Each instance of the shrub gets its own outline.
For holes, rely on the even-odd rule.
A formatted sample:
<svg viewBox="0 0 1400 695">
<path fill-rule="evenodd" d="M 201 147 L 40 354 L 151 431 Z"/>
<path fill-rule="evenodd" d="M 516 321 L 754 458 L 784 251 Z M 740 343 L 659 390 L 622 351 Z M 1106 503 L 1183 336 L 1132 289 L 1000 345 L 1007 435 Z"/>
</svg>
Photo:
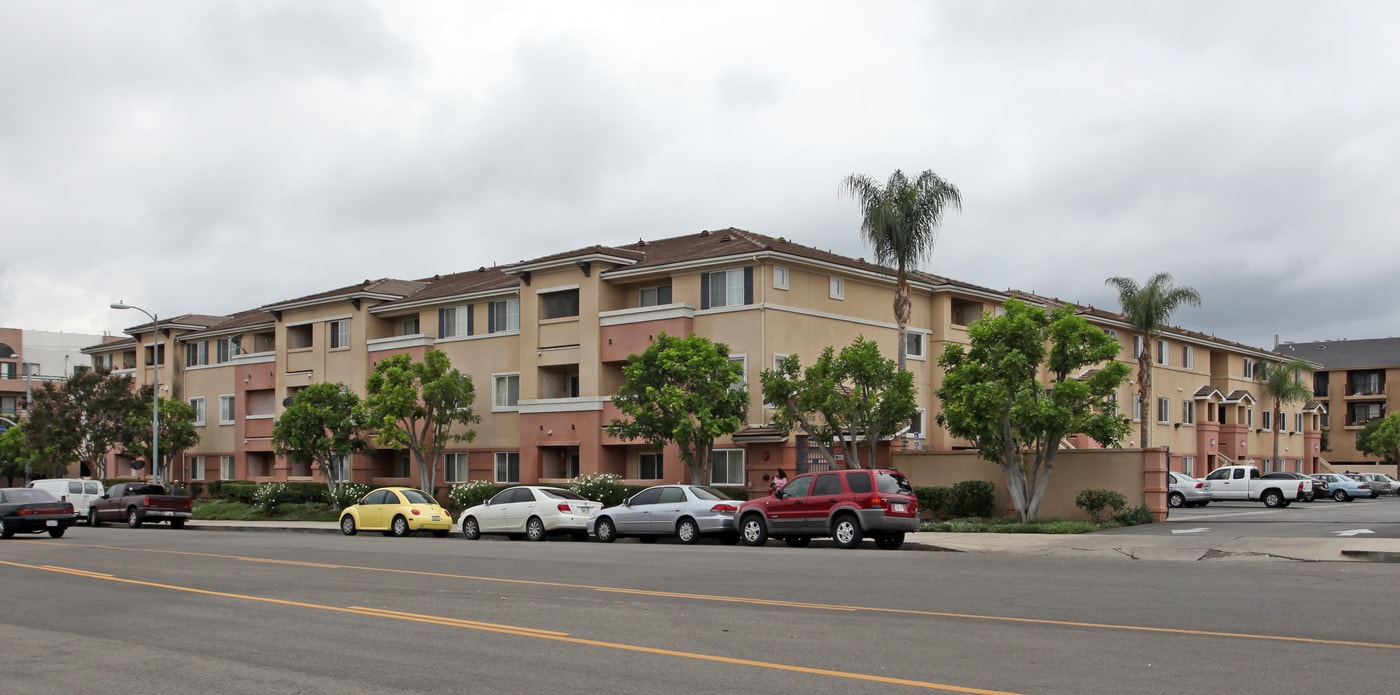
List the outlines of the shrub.
<svg viewBox="0 0 1400 695">
<path fill-rule="evenodd" d="M 216 499 L 226 499 L 252 505 L 256 504 L 254 497 L 257 490 L 257 484 L 249 481 L 214 481 L 209 484 L 209 495 Z"/>
<path fill-rule="evenodd" d="M 453 485 L 449 487 L 447 496 L 455 507 L 459 509 L 466 509 L 489 500 L 500 489 L 494 482 L 487 480 L 471 480 L 466 483 Z"/>
<path fill-rule="evenodd" d="M 338 510 L 342 510 L 347 507 L 357 503 L 372 490 L 370 485 L 359 483 L 341 483 L 337 488 L 331 500 Z"/>
<path fill-rule="evenodd" d="M 922 486 L 913 488 L 921 510 L 927 511 L 933 518 L 948 518 L 947 506 L 953 490 L 948 487 L 932 486 Z"/>
<path fill-rule="evenodd" d="M 1116 512 L 1127 507 L 1127 500 L 1125 496 L 1118 492 L 1106 489 L 1083 489 L 1078 492 L 1074 504 L 1089 514 L 1092 521 L 1097 524 L 1101 522 L 1101 516 L 1105 509 L 1111 509 Z"/>
<path fill-rule="evenodd" d="M 573 491 L 588 499 L 601 502 L 604 507 L 616 506 L 628 497 L 628 486 L 621 484 L 621 477 L 615 474 L 603 473 L 605 474 L 587 474 L 576 477 L 569 482 Z"/>
<path fill-rule="evenodd" d="M 292 502 L 297 493 L 285 483 L 276 482 L 262 484 L 257 486 L 253 496 L 254 504 L 265 516 L 270 516 L 275 513 L 279 505 Z"/>
<path fill-rule="evenodd" d="M 948 514 L 953 518 L 967 518 L 972 517 L 987 518 L 992 516 L 995 507 L 994 484 L 988 481 L 971 480 L 958 482 L 952 487 L 947 504 Z"/>
<path fill-rule="evenodd" d="M 1125 526 L 1148 524 L 1152 523 L 1152 516 L 1150 511 L 1147 506 L 1144 504 L 1136 507 L 1122 510 L 1112 515 L 1112 521 Z"/>
</svg>

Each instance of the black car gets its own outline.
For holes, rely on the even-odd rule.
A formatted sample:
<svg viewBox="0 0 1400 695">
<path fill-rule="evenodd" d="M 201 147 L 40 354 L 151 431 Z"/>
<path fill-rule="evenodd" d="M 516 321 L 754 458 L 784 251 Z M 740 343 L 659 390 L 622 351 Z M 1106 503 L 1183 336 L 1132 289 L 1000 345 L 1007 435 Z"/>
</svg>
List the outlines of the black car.
<svg viewBox="0 0 1400 695">
<path fill-rule="evenodd" d="M 37 533 L 46 532 L 53 538 L 60 538 L 76 520 L 75 510 L 71 503 L 61 501 L 45 490 L 33 488 L 0 488 L 0 538 L 9 539 L 17 533 Z"/>
<path fill-rule="evenodd" d="M 1310 480 L 1313 482 L 1312 490 L 1305 492 L 1299 501 L 1312 502 L 1317 498 L 1319 491 L 1319 482 L 1310 476 L 1301 473 L 1293 472 L 1270 472 L 1262 475 L 1261 478 L 1266 479 L 1277 479 Z M 1322 490 L 1325 497 L 1326 484 L 1322 483 Z"/>
</svg>

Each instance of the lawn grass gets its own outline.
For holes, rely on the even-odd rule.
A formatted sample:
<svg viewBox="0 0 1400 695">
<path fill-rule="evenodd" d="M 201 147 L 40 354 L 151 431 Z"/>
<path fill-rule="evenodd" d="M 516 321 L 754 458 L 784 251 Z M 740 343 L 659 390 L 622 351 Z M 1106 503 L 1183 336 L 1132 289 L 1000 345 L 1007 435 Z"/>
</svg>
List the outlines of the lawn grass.
<svg viewBox="0 0 1400 695">
<path fill-rule="evenodd" d="M 1070 534 L 1076 534 L 1092 532 L 1104 528 L 1116 527 L 1122 525 L 1115 522 L 1096 524 L 1084 520 L 1043 519 L 1021 522 L 1011 518 L 984 519 L 980 518 L 965 518 L 943 521 L 922 521 L 919 530 L 926 532 L 985 533 Z"/>
</svg>

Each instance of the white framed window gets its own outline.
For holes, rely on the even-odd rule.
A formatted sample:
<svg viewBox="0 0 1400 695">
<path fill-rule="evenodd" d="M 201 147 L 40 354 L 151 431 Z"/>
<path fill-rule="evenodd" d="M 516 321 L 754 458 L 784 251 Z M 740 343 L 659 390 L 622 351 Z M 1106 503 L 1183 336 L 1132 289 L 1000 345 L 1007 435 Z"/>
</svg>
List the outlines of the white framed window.
<svg viewBox="0 0 1400 695">
<path fill-rule="evenodd" d="M 1116 330 L 1112 329 L 1101 329 L 1105 334 L 1111 338 L 1117 339 L 1118 335 Z"/>
<path fill-rule="evenodd" d="M 510 298 L 491 302 L 488 307 L 490 328 L 490 333 L 497 333 L 520 330 L 520 298 Z"/>
<path fill-rule="evenodd" d="M 520 377 L 519 373 L 493 375 L 493 410 L 504 410 L 517 408 L 519 403 L 519 397 Z"/>
<path fill-rule="evenodd" d="M 781 290 L 789 290 L 789 268 L 782 266 L 773 266 L 772 270 L 773 276 L 773 288 Z"/>
<path fill-rule="evenodd" d="M 1157 363 L 1160 365 L 1170 365 L 1169 355 L 1170 349 L 1169 343 L 1165 340 L 1157 340 Z"/>
<path fill-rule="evenodd" d="M 537 292 L 540 301 L 539 310 L 541 319 L 547 319 L 571 317 L 579 316 L 579 288 L 574 288 L 555 291 Z"/>
<path fill-rule="evenodd" d="M 1182 424 L 1195 424 L 1195 404 L 1193 400 L 1184 400 L 1182 403 Z"/>
<path fill-rule="evenodd" d="M 201 481 L 205 479 L 204 461 L 204 457 L 196 455 L 189 458 L 188 463 L 187 479 L 191 481 Z"/>
<path fill-rule="evenodd" d="M 663 455 L 661 452 L 645 452 L 638 455 L 638 479 L 658 480 L 664 478 Z"/>
<path fill-rule="evenodd" d="M 1143 411 L 1141 394 L 1135 393 L 1133 396 L 1132 421 L 1140 421 L 1142 418 L 1142 411 Z"/>
<path fill-rule="evenodd" d="M 400 329 L 400 335 L 415 335 L 419 333 L 420 329 L 420 325 L 419 316 L 414 316 L 405 318 L 401 320 Z"/>
<path fill-rule="evenodd" d="M 229 361 L 239 353 L 238 345 L 233 337 L 226 337 L 216 341 L 216 362 L 221 364 Z"/>
<path fill-rule="evenodd" d="M 1157 400 L 1157 422 L 1161 423 L 1165 423 L 1169 422 L 1170 412 L 1170 399 L 1158 397 Z"/>
<path fill-rule="evenodd" d="M 909 359 L 926 360 L 925 349 L 925 335 L 921 333 L 912 331 L 908 331 L 905 336 L 906 350 L 906 354 Z"/>
<path fill-rule="evenodd" d="M 642 288 L 639 292 L 639 306 L 643 307 L 667 305 L 672 303 L 672 286 L 669 284 L 654 287 Z"/>
<path fill-rule="evenodd" d="M 731 355 L 728 360 L 732 363 L 739 363 L 741 366 L 741 374 L 738 380 L 731 384 L 729 390 L 734 391 L 744 389 L 747 384 L 747 355 Z"/>
<path fill-rule="evenodd" d="M 350 480 L 351 472 L 349 457 L 345 455 L 331 455 L 329 463 L 329 474 L 332 481 L 337 482 L 346 482 Z"/>
<path fill-rule="evenodd" d="M 471 309 L 470 304 L 461 306 L 440 308 L 438 312 L 438 338 L 464 337 L 470 335 Z"/>
<path fill-rule="evenodd" d="M 829 280 L 829 294 L 830 298 L 838 300 L 844 300 L 844 278 L 832 276 Z"/>
<path fill-rule="evenodd" d="M 1194 469 L 1195 457 L 1193 456 L 1182 456 L 1182 471 L 1184 475 L 1195 477 Z"/>
<path fill-rule="evenodd" d="M 925 424 L 926 412 L 924 408 L 916 408 L 915 414 L 911 419 L 906 437 L 912 437 L 917 441 L 923 438 L 923 434 L 925 430 Z"/>
<path fill-rule="evenodd" d="M 494 470 L 496 483 L 518 483 L 520 478 L 519 469 L 519 452 L 496 452 Z"/>
<path fill-rule="evenodd" d="M 1289 423 L 1288 414 L 1284 411 L 1279 411 L 1278 416 L 1278 424 L 1280 431 L 1287 432 Z"/>
<path fill-rule="evenodd" d="M 745 462 L 743 449 L 716 449 L 711 452 L 710 478 L 709 485 L 745 485 Z"/>
<path fill-rule="evenodd" d="M 208 341 L 199 341 L 186 344 L 186 366 L 188 367 L 208 365 Z"/>
<path fill-rule="evenodd" d="M 1243 365 L 1244 378 L 1249 379 L 1254 378 L 1255 362 L 1252 358 L 1244 358 Z"/>
<path fill-rule="evenodd" d="M 1272 411 L 1267 409 L 1262 409 L 1262 428 L 1268 431 L 1272 431 Z"/>
<path fill-rule="evenodd" d="M 450 483 L 465 483 L 469 481 L 468 457 L 468 453 L 447 453 L 445 456 L 445 482 Z"/>
<path fill-rule="evenodd" d="M 1294 431 L 1298 432 L 1302 432 L 1304 423 L 1303 419 L 1303 415 L 1304 414 L 1300 413 L 1295 416 L 1295 424 Z"/>
<path fill-rule="evenodd" d="M 715 307 L 743 305 L 745 301 L 745 268 L 737 268 L 724 271 L 711 272 L 706 275 L 708 286 L 708 307 Z"/>
<path fill-rule="evenodd" d="M 1182 345 L 1182 366 L 1187 369 L 1194 369 L 1194 353 L 1193 346 L 1189 345 Z"/>
<path fill-rule="evenodd" d="M 197 426 L 204 426 L 206 423 L 205 397 L 195 397 L 188 400 L 189 404 L 194 411 L 193 425 Z"/>
<path fill-rule="evenodd" d="M 1138 334 L 1133 337 L 1133 358 L 1136 359 L 1141 356 L 1144 348 L 1144 338 Z"/>
<path fill-rule="evenodd" d="M 347 349 L 350 347 L 349 328 L 349 319 L 330 320 L 327 324 L 329 350 Z"/>
<path fill-rule="evenodd" d="M 235 469 L 234 456 L 230 455 L 220 456 L 220 480 L 235 480 Z"/>
<path fill-rule="evenodd" d="M 230 425 L 235 423 L 235 395 L 221 395 L 219 398 L 219 424 L 224 425 Z"/>
<path fill-rule="evenodd" d="M 1252 428 L 1254 425 L 1254 413 L 1253 408 L 1246 408 L 1246 424 L 1248 428 Z"/>
</svg>

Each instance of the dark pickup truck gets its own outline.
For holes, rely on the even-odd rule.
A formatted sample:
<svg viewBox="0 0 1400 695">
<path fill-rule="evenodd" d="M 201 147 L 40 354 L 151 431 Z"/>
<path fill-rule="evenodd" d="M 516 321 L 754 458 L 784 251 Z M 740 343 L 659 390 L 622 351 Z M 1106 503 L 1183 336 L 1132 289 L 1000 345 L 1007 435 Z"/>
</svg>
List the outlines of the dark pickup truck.
<svg viewBox="0 0 1400 695">
<path fill-rule="evenodd" d="M 117 521 L 125 519 L 129 527 L 138 528 L 145 522 L 169 521 L 172 528 L 181 528 L 192 516 L 193 502 L 190 497 L 169 495 L 163 485 L 147 483 L 118 483 L 107 489 L 105 494 L 90 503 L 87 520 L 90 526 L 96 527 L 105 521 Z"/>
</svg>

